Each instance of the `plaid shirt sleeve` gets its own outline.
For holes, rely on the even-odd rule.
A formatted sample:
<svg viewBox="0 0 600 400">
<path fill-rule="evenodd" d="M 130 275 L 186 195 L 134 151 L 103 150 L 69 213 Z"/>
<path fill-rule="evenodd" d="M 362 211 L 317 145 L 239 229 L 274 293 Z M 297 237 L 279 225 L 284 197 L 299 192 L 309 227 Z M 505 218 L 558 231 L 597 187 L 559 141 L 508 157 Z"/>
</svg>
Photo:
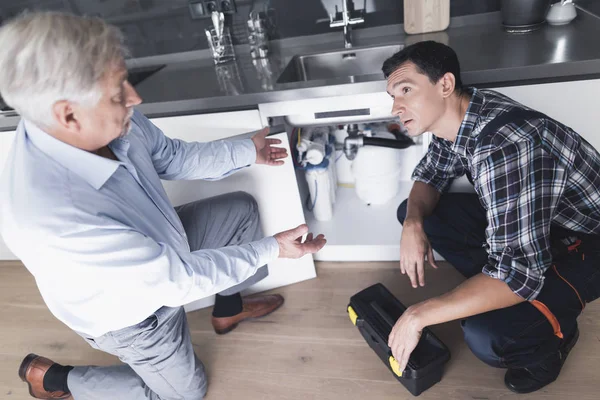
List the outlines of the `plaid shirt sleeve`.
<svg viewBox="0 0 600 400">
<path fill-rule="evenodd" d="M 426 154 L 421 160 L 413 172 L 412 177 L 413 180 L 422 182 L 433 186 L 438 192 L 442 193 L 446 191 L 454 178 L 464 175 L 465 171 L 465 167 L 457 154 L 453 152 L 438 137 L 433 137 Z"/>
<path fill-rule="evenodd" d="M 551 266 L 550 231 L 551 221 L 566 185 L 567 174 L 543 148 L 539 140 L 522 140 L 503 146 L 492 153 L 483 160 L 477 169 L 476 189 L 486 209 L 488 225 L 486 233 L 489 258 L 483 269 L 483 273 L 506 282 L 513 292 L 527 300 L 534 300 L 541 291 L 544 280 L 544 272 Z M 530 122 L 519 129 L 529 129 L 532 137 L 540 137 L 534 131 L 545 128 Z"/>
</svg>

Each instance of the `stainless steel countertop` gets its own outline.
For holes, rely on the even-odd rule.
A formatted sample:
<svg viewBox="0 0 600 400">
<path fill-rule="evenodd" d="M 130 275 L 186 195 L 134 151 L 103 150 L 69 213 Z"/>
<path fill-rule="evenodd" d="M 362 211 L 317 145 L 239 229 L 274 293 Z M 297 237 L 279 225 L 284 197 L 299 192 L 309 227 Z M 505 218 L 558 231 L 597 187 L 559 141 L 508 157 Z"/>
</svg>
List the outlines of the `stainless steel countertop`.
<svg viewBox="0 0 600 400">
<path fill-rule="evenodd" d="M 136 87 L 145 102 L 137 108 L 149 117 L 225 111 L 257 108 L 257 104 L 302 99 L 377 92 L 385 90 L 385 81 L 381 73 L 359 77 L 299 82 L 280 85 L 275 82 L 293 55 L 343 49 L 343 38 L 340 29 L 327 34 L 273 41 L 271 55 L 265 62 L 272 72 L 272 76 L 262 75 L 252 62 L 247 46 L 236 46 L 236 63 L 216 68 L 207 50 L 130 60 L 128 66 L 143 66 L 157 64 L 167 64 L 164 68 L 142 82 Z M 418 35 L 404 35 L 402 25 L 355 30 L 353 34 L 355 47 L 390 44 L 410 44 L 418 41 L 431 39 L 448 44 L 457 52 L 461 66 L 463 83 L 468 85 L 487 87 L 600 78 L 600 48 L 595 41 L 600 35 L 600 19 L 579 10 L 577 19 L 564 26 L 545 26 L 537 31 L 525 34 L 508 34 L 501 27 L 499 12 L 453 19 L 447 31 Z M 0 130 L 14 129 L 19 117 L 0 117 Z"/>
</svg>

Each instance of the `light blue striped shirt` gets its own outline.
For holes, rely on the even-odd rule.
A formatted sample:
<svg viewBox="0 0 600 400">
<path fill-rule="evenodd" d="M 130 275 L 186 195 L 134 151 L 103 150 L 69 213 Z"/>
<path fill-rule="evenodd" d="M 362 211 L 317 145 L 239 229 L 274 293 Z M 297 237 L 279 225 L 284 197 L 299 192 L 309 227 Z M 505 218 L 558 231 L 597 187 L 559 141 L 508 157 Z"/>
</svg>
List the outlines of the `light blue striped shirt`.
<svg viewBox="0 0 600 400">
<path fill-rule="evenodd" d="M 11 251 L 17 255 L 33 275 L 48 307 L 57 318 L 74 330 L 96 336 L 140 322 L 162 306 L 178 306 L 209 296 L 241 282 L 254 274 L 258 268 L 278 257 L 279 248 L 275 238 L 269 237 L 246 245 L 191 252 L 182 223 L 163 189 L 160 179 L 220 179 L 255 162 L 256 150 L 251 139 L 188 143 L 168 137 L 138 111 L 133 114 L 130 134 L 109 144 L 119 161 L 110 160 L 71 146 L 54 138 L 28 121 L 21 121 L 0 182 L 0 232 Z"/>
</svg>

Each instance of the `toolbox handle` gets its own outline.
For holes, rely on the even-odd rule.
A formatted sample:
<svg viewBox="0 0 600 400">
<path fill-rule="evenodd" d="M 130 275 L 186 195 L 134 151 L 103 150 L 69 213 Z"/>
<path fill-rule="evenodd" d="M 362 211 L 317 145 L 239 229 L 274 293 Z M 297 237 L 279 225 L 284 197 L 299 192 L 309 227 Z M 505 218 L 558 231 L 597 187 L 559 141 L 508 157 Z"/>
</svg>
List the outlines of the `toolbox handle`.
<svg viewBox="0 0 600 400">
<path fill-rule="evenodd" d="M 372 308 L 389 324 L 390 329 L 394 326 L 396 321 L 394 321 L 392 317 L 378 304 L 374 301 L 370 302 Z M 399 370 L 399 363 L 394 357 L 391 351 L 387 346 L 387 343 L 385 343 L 387 349 L 387 353 L 389 356 L 388 362 L 392 370 L 397 376 L 402 377 L 404 371 Z M 375 337 L 372 334 L 371 336 L 373 340 L 379 343 Z"/>
<path fill-rule="evenodd" d="M 394 326 L 396 321 L 393 320 L 385 310 L 374 301 L 373 300 L 370 304 L 385 321 L 389 324 L 391 329 Z"/>
</svg>

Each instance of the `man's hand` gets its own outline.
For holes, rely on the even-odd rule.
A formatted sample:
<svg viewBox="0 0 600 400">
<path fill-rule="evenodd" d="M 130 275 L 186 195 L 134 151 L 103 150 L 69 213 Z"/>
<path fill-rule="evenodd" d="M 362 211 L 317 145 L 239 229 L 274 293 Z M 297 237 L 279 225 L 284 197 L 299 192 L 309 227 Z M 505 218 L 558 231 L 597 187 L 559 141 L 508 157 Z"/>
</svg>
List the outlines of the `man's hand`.
<svg viewBox="0 0 600 400">
<path fill-rule="evenodd" d="M 314 239 L 312 233 L 308 233 L 306 240 L 302 243 L 302 236 L 309 231 L 307 225 L 303 224 L 293 229 L 279 233 L 274 236 L 279 245 L 279 258 L 290 258 L 294 259 L 299 258 L 309 253 L 317 253 L 326 243 L 325 235 L 320 234 L 316 237 Z"/>
<path fill-rule="evenodd" d="M 524 299 L 515 294 L 505 282 L 480 273 L 474 277 L 470 278 L 451 291 L 441 296 L 435 297 L 413 305 L 406 310 L 395 324 L 388 338 L 388 343 L 393 355 L 398 362 L 401 370 L 405 368 L 410 355 L 417 345 L 424 327 L 465 318 L 486 312 L 512 306 L 525 301 Z"/>
<path fill-rule="evenodd" d="M 402 274 L 408 274 L 414 288 L 418 287 L 417 282 L 421 286 L 425 286 L 424 271 L 424 263 L 425 255 L 427 254 L 429 263 L 435 268 L 437 268 L 433 254 L 433 250 L 424 231 L 421 223 L 413 223 L 407 220 L 403 226 L 400 247 L 401 251 L 400 260 L 400 267 Z"/>
<path fill-rule="evenodd" d="M 267 126 L 257 133 L 251 138 L 256 148 L 256 164 L 262 164 L 275 166 L 285 164 L 282 160 L 288 156 L 286 148 L 275 147 L 272 145 L 280 144 L 282 140 L 276 139 L 267 139 L 266 137 L 269 132 L 269 128 Z"/>
<path fill-rule="evenodd" d="M 404 371 L 408 362 L 410 355 L 416 347 L 420 339 L 422 332 L 422 328 L 420 327 L 417 319 L 409 308 L 403 313 L 394 326 L 388 338 L 388 345 L 390 348 L 394 357 L 399 364 L 400 371 Z"/>
</svg>

